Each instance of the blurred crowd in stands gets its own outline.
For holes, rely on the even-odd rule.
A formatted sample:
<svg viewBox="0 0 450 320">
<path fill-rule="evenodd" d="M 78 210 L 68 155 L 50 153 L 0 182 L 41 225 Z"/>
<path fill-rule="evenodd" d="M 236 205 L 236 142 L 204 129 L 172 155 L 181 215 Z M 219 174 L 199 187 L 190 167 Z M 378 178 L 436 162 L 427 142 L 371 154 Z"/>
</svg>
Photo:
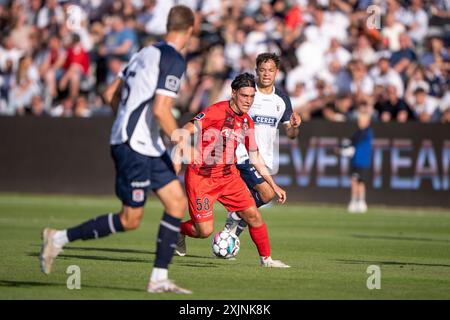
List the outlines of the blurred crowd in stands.
<svg viewBox="0 0 450 320">
<path fill-rule="evenodd" d="M 238 0 L 69 0 L 0 0 L 0 116 L 25 115 L 63 117 L 87 117 L 112 114 L 103 100 L 102 93 L 136 51 L 163 38 L 168 10 L 175 4 L 185 4 L 196 12 L 195 34 L 186 51 L 187 69 L 177 101 L 177 114 L 193 114 L 213 103 L 230 96 L 230 82 L 236 74 L 247 71 L 254 73 L 256 56 L 262 52 L 275 52 L 281 56 L 282 64 L 277 82 L 290 96 L 294 110 L 300 113 L 304 121 L 321 117 L 330 121 L 345 121 L 354 119 L 357 108 L 372 109 L 373 120 L 386 122 L 393 121 L 450 122 L 450 97 L 449 82 L 450 60 L 450 0 L 427 1 L 417 0 L 404 1 L 386 0 L 274 0 L 270 1 Z"/>
</svg>

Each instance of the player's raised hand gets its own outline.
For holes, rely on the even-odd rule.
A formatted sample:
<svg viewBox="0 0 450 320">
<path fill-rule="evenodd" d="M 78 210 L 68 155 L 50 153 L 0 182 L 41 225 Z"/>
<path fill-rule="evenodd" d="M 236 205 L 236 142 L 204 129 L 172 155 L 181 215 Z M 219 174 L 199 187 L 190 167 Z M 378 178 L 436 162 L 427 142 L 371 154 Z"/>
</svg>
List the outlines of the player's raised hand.
<svg viewBox="0 0 450 320">
<path fill-rule="evenodd" d="M 299 127 L 302 121 L 300 116 L 297 112 L 293 112 L 290 118 L 290 123 L 292 127 Z"/>
<path fill-rule="evenodd" d="M 282 204 L 284 204 L 287 198 L 286 191 L 279 187 L 280 186 L 275 186 L 274 191 L 278 198 L 278 200 L 277 201 Z"/>
</svg>

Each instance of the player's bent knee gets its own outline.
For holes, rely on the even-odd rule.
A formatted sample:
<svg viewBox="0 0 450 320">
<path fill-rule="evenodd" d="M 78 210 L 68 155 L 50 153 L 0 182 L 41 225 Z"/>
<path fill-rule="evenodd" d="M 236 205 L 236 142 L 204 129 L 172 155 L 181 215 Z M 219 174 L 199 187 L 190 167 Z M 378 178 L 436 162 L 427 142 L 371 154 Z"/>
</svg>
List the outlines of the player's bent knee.
<svg viewBox="0 0 450 320">
<path fill-rule="evenodd" d="M 199 238 L 207 238 L 212 234 L 212 230 L 200 230 L 198 234 L 199 236 Z"/>
<path fill-rule="evenodd" d="M 134 230 L 138 228 L 140 226 L 144 211 L 143 207 L 134 208 L 128 207 L 124 207 L 120 215 L 120 219 L 123 227 L 126 231 L 130 230 Z"/>
<path fill-rule="evenodd" d="M 198 236 L 200 238 L 207 238 L 212 234 L 214 230 L 214 226 L 212 225 L 204 225 L 202 226 L 197 228 Z"/>
<path fill-rule="evenodd" d="M 241 212 L 240 213 L 241 217 L 251 226 L 258 226 L 262 224 L 264 222 L 262 218 L 261 214 L 256 207 L 251 207 Z"/>
</svg>

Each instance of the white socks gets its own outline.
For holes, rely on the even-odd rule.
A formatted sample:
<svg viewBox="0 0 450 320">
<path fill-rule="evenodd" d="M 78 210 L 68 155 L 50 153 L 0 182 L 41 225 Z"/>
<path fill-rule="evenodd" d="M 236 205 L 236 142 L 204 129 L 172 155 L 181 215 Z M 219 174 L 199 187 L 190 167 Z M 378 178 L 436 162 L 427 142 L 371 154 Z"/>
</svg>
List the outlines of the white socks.
<svg viewBox="0 0 450 320">
<path fill-rule="evenodd" d="M 228 214 L 229 216 L 230 217 L 234 220 L 237 221 L 243 220 L 242 219 L 239 215 L 238 216 L 236 212 L 231 212 Z"/>
<path fill-rule="evenodd" d="M 66 244 L 69 242 L 67 235 L 67 230 L 62 230 L 56 232 L 53 237 L 53 244 L 57 247 L 61 248 Z"/>
<path fill-rule="evenodd" d="M 161 281 L 169 279 L 168 278 L 168 269 L 158 268 L 154 267 L 152 271 L 150 281 L 153 282 L 157 282 Z"/>
</svg>

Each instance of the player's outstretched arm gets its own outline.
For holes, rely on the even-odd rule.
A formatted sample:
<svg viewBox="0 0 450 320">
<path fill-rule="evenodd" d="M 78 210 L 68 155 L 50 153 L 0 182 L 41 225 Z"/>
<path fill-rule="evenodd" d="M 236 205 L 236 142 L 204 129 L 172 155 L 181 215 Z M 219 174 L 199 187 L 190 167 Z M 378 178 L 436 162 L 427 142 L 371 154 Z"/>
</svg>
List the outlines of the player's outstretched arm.
<svg viewBox="0 0 450 320">
<path fill-rule="evenodd" d="M 271 186 L 278 198 L 278 202 L 284 204 L 287 198 L 286 191 L 281 188 L 276 184 L 271 175 L 262 157 L 258 151 L 249 151 L 249 155 L 250 161 L 255 168 L 267 183 Z"/>
</svg>

